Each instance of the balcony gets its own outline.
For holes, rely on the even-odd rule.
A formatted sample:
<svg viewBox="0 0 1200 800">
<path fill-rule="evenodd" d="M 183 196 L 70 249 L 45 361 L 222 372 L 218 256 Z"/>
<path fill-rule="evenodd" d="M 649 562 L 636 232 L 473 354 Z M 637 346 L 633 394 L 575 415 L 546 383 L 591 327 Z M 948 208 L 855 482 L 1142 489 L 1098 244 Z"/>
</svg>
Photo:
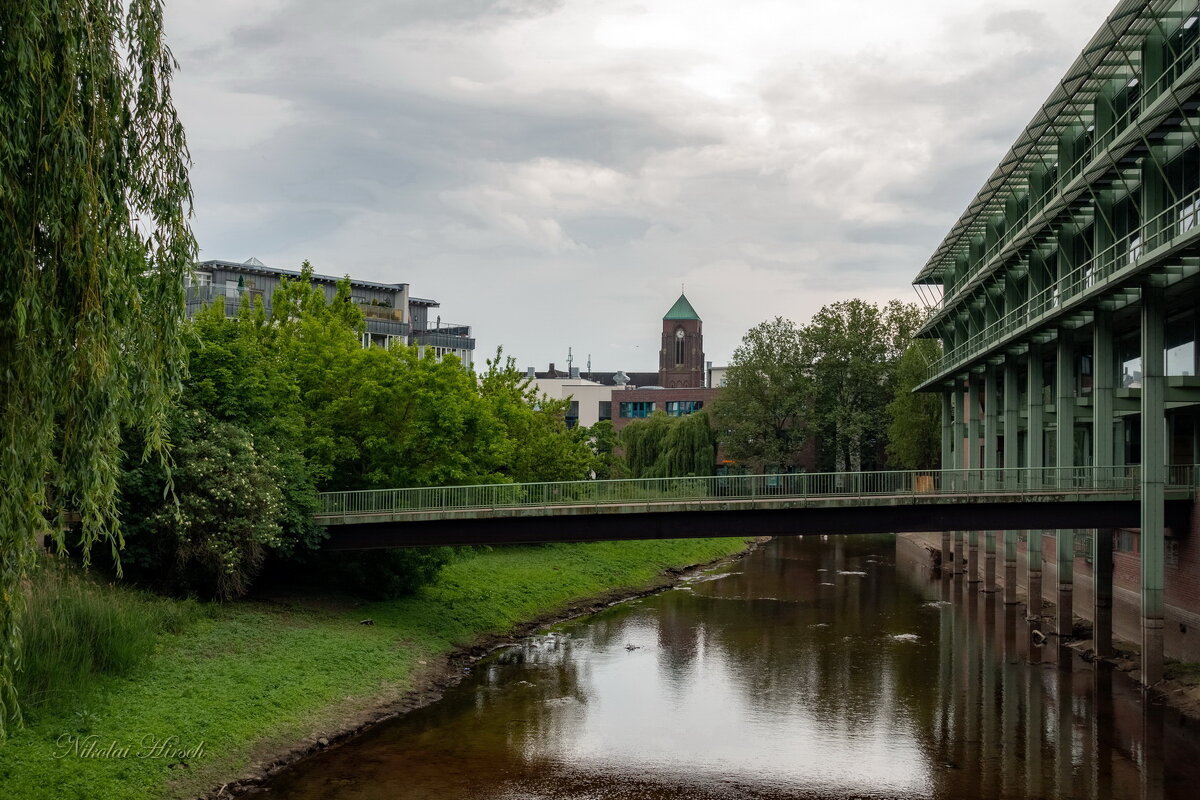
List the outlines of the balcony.
<svg viewBox="0 0 1200 800">
<path fill-rule="evenodd" d="M 210 286 L 188 286 L 185 291 L 186 313 L 189 318 L 193 316 L 202 308 L 214 302 L 223 302 L 225 317 L 236 317 L 240 310 L 242 298 L 247 296 L 253 306 L 256 298 L 263 298 L 265 311 L 269 315 L 272 309 L 261 289 L 243 288 L 241 291 Z M 411 326 L 403 321 L 403 310 L 364 304 L 359 306 L 363 310 L 368 334 L 409 337 Z"/>
<path fill-rule="evenodd" d="M 358 305 L 367 319 L 377 319 L 403 322 L 404 318 L 404 309 L 400 309 L 368 303 L 362 303 Z"/>
<path fill-rule="evenodd" d="M 1145 91 L 1104 130 L 1095 132 L 1092 141 L 1081 156 L 1062 170 L 1044 194 L 1036 198 L 1030 197 L 1025 209 L 986 251 L 970 272 L 948 285 L 940 301 L 933 306 L 927 325 L 934 322 L 979 286 L 983 279 L 1016 254 L 1017 250 L 1076 198 L 1084 193 L 1087 185 L 1095 180 L 1098 172 L 1112 169 L 1125 155 L 1144 143 L 1147 133 L 1167 119 L 1180 103 L 1179 96 L 1188 97 L 1200 81 L 1200 39 L 1177 56 L 1155 83 Z M 975 219 L 985 218 L 987 211 L 981 208 Z M 960 243 L 969 235 L 970 230 L 960 233 Z M 1075 121 L 1082 123 L 1087 121 L 1080 115 Z"/>
<path fill-rule="evenodd" d="M 471 336 L 470 326 L 451 323 L 442 323 L 437 327 L 432 329 L 414 330 L 412 334 L 412 343 L 417 345 L 466 350 L 475 350 L 475 341 Z"/>
<path fill-rule="evenodd" d="M 923 387 L 928 388 L 952 373 L 967 366 L 984 354 L 1037 327 L 1043 327 L 1056 317 L 1068 315 L 1090 299 L 1100 296 L 1129 276 L 1159 264 L 1179 246 L 1194 243 L 1200 236 L 1200 229 L 1197 225 L 1197 209 L 1200 205 L 1200 189 L 1181 198 L 1120 241 L 1082 264 L 1065 277 L 1010 310 L 998 320 L 948 351 L 930 365 Z M 1175 274 L 1182 277 L 1184 270 L 1178 269 Z"/>
</svg>

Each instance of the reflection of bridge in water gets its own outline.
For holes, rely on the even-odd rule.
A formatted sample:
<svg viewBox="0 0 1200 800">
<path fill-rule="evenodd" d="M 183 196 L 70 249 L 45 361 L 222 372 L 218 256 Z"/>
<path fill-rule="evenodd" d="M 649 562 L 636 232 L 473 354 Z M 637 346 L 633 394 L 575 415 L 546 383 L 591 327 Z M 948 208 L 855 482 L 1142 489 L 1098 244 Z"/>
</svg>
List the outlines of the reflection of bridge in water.
<svg viewBox="0 0 1200 800">
<path fill-rule="evenodd" d="M 370 490 L 322 493 L 316 521 L 330 530 L 329 549 L 365 549 L 410 546 L 682 538 L 820 533 L 858 533 L 1138 527 L 1141 473 L 1137 466 L 785 474 L 561 482 Z M 1168 468 L 1166 508 L 1168 527 L 1183 529 L 1189 525 L 1197 474 L 1194 467 Z"/>
</svg>

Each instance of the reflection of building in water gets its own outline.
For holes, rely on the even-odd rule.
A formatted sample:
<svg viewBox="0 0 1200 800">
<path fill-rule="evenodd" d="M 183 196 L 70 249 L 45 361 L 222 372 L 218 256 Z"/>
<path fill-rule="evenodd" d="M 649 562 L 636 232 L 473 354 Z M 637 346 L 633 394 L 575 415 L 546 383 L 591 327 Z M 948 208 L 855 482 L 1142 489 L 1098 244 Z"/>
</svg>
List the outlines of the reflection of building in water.
<svg viewBox="0 0 1200 800">
<path fill-rule="evenodd" d="M 1139 464 L 1140 530 L 1076 539 L 1076 530 L 1057 530 L 1052 547 L 1040 539 L 1027 553 L 1026 584 L 1041 600 L 1042 560 L 1051 563 L 1059 631 L 1070 636 L 1084 578 L 1093 578 L 1097 591 L 1089 595 L 1098 651 L 1110 652 L 1112 604 L 1135 606 L 1146 682 L 1161 679 L 1163 654 L 1200 661 L 1200 537 L 1195 530 L 1165 531 L 1164 485 L 1194 486 L 1194 478 L 1175 468 L 1200 462 L 1200 381 L 1197 377 L 1197 309 L 1200 304 L 1200 237 L 1196 236 L 1200 193 L 1200 107 L 1195 80 L 1200 57 L 1200 16 L 1194 3 L 1121 3 L 1042 106 L 913 281 L 934 294 L 930 316 L 917 335 L 940 341 L 944 351 L 918 388 L 941 395 L 943 411 L 942 463 L 948 468 L 1059 468 L 1054 474 L 1075 480 L 1080 467 L 1098 467 L 1086 477 L 1122 477 Z M 1017 531 L 988 533 L 985 569 L 1001 557 L 1016 571 Z M 1129 544 L 1113 556 L 1113 542 Z"/>
<path fill-rule="evenodd" d="M 953 767 L 940 772 L 934 795 L 939 797 L 1148 798 L 1172 797 L 1169 786 L 1190 787 L 1178 796 L 1191 796 L 1189 767 L 1200 759 L 1200 742 L 1162 706 L 1143 703 L 1140 689 L 1130 677 L 1103 664 L 1085 662 L 1072 651 L 1049 644 L 1036 645 L 1022 609 L 969 587 L 961 575 L 952 580 L 929 580 L 924 550 L 901 541 L 897 563 L 906 580 L 945 601 L 937 606 L 940 708 L 931 734 L 929 759 Z"/>
</svg>

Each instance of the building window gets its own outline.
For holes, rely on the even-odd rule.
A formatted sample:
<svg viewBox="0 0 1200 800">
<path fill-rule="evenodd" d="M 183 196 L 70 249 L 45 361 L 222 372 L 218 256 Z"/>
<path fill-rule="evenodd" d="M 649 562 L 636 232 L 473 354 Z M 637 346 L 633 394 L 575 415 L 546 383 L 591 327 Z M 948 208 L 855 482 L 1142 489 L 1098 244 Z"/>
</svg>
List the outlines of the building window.
<svg viewBox="0 0 1200 800">
<path fill-rule="evenodd" d="M 1076 529 L 1073 539 L 1074 557 L 1086 560 L 1087 563 L 1092 563 L 1093 559 L 1093 536 L 1091 530 L 1082 530 Z"/>
<path fill-rule="evenodd" d="M 1122 339 L 1117 343 L 1118 359 L 1121 373 L 1119 379 L 1121 388 L 1140 388 L 1142 384 L 1142 370 L 1140 352 L 1140 343 L 1139 338 L 1135 335 Z"/>
<path fill-rule="evenodd" d="M 193 273 L 192 280 L 192 285 L 195 287 L 209 287 L 212 283 L 212 273 L 197 271 Z"/>
<path fill-rule="evenodd" d="M 573 428 L 577 426 L 579 421 L 579 402 L 572 400 L 565 418 L 566 426 L 569 428 Z"/>
<path fill-rule="evenodd" d="M 599 401 L 598 406 L 598 418 L 600 421 L 611 420 L 612 416 L 612 401 Z"/>
<path fill-rule="evenodd" d="M 1169 321 L 1165 331 L 1165 356 L 1166 376 L 1191 376 L 1195 374 L 1195 343 L 1196 337 L 1194 312 Z"/>
<path fill-rule="evenodd" d="M 1128 264 L 1134 264 L 1143 255 L 1143 244 L 1140 232 L 1131 236 L 1128 243 Z"/>
<path fill-rule="evenodd" d="M 1121 529 L 1117 531 L 1115 537 L 1114 548 L 1115 552 L 1135 554 L 1139 552 L 1139 547 L 1138 534 L 1130 530 Z"/>
<path fill-rule="evenodd" d="M 703 407 L 703 401 L 694 400 L 696 401 L 668 401 L 666 404 L 666 413 L 670 416 L 676 417 L 688 415 L 697 411 Z"/>
<path fill-rule="evenodd" d="M 633 419 L 646 418 L 652 414 L 654 405 L 653 401 L 620 401 L 619 406 L 620 418 Z"/>
</svg>

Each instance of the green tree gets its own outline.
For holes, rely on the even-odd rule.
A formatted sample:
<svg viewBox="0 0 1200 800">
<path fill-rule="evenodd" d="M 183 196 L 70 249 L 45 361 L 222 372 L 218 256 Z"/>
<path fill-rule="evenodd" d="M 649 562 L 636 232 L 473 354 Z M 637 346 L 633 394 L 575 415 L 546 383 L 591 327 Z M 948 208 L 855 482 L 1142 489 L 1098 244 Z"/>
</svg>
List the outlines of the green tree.
<svg viewBox="0 0 1200 800">
<path fill-rule="evenodd" d="M 735 352 L 726 376 L 726 384 L 714 406 L 714 418 L 719 438 L 727 455 L 756 471 L 794 464 L 809 435 L 808 417 L 812 402 L 813 384 L 810 374 L 810 359 L 802 332 L 789 320 L 779 317 L 750 328 Z"/>
<path fill-rule="evenodd" d="M 716 438 L 707 413 L 702 411 L 680 417 L 670 417 L 659 410 L 646 419 L 633 421 L 621 431 L 619 438 L 630 478 L 655 478 L 713 475 L 716 457 Z"/>
<path fill-rule="evenodd" d="M 260 299 L 253 308 L 244 297 L 242 312 L 236 320 L 226 320 L 222 300 L 201 310 L 193 319 L 188 358 L 188 370 L 180 403 L 185 408 L 205 412 L 222 421 L 236 425 L 273 450 L 273 464 L 283 475 L 281 487 L 284 497 L 283 530 L 277 550 L 284 554 L 316 548 L 325 539 L 325 531 L 311 519 L 317 508 L 317 474 L 304 452 L 307 434 L 307 424 L 295 375 L 278 344 L 276 327 L 266 324 Z"/>
<path fill-rule="evenodd" d="M 503 429 L 504 440 L 501 451 L 496 453 L 498 473 L 515 482 L 582 480 L 588 478 L 594 465 L 595 457 L 589 445 L 587 435 L 582 429 L 568 430 L 565 419 L 571 401 L 552 399 L 545 395 L 539 396 L 531 381 L 516 368 L 515 359 L 503 357 L 502 350 L 498 348 L 495 357 L 489 360 L 479 382 L 481 399 Z"/>
<path fill-rule="evenodd" d="M 932 469 L 938 467 L 941 458 L 940 445 L 941 407 L 938 395 L 930 393 L 913 393 L 913 389 L 924 381 L 929 364 L 941 355 L 941 346 L 936 340 L 923 338 L 914 340 L 905 350 L 897 365 L 894 397 L 887 407 L 889 419 L 887 454 L 892 464 L 903 469 Z"/>
<path fill-rule="evenodd" d="M 920 319 L 920 313 L 915 305 L 893 301 L 882 307 L 856 298 L 823 307 L 802 331 L 803 348 L 811 362 L 813 386 L 811 424 L 818 441 L 819 465 L 822 470 L 856 471 L 881 467 L 881 457 L 886 447 L 886 415 L 882 413 L 894 395 L 896 365 Z"/>
<path fill-rule="evenodd" d="M 627 467 L 624 458 L 619 455 L 617 437 L 613 424 L 611 420 L 601 420 L 586 430 L 586 437 L 594 454 L 594 458 L 592 470 L 596 478 L 602 480 L 621 478 L 627 476 Z"/>
<path fill-rule="evenodd" d="M 182 354 L 183 281 L 196 249 L 186 221 L 190 200 L 186 143 L 168 90 L 175 63 L 163 40 L 161 0 L 29 0 L 0 4 L 0 280 L 0 520 L 0 737 L 20 714 L 13 684 L 22 588 L 33 562 L 34 538 L 51 531 L 62 547 L 61 526 L 50 522 L 60 508 L 80 511 L 79 542 L 85 547 L 104 541 L 116 552 L 121 542 L 115 505 L 122 427 L 139 429 L 147 454 L 163 452 L 164 417 L 178 384 Z"/>
<path fill-rule="evenodd" d="M 189 410 L 176 414 L 170 432 L 174 447 L 171 477 L 175 502 L 162 500 L 167 493 L 167 476 L 161 466 L 153 462 L 136 465 L 126 474 L 123 499 L 128 541 L 126 558 L 131 574 L 161 590 L 224 599 L 244 595 L 270 549 L 280 547 L 285 507 L 282 489 L 284 477 L 275 462 L 279 452 L 267 441 L 261 441 L 245 430 L 201 411 Z"/>
</svg>

